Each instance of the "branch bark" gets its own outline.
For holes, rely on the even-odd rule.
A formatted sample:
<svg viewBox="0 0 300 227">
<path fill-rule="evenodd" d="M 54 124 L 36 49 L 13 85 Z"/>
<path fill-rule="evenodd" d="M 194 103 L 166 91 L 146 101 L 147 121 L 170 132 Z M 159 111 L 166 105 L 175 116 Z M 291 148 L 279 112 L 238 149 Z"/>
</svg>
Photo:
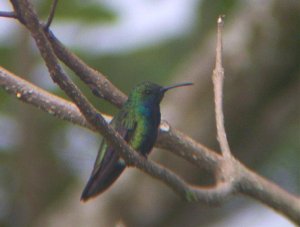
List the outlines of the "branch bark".
<svg viewBox="0 0 300 227">
<path fill-rule="evenodd" d="M 300 224 L 300 198 L 290 194 L 271 182 L 261 177 L 248 169 L 232 157 L 229 152 L 224 151 L 221 144 L 222 156 L 200 144 L 173 128 L 166 122 L 162 123 L 158 142 L 158 146 L 170 150 L 198 166 L 202 166 L 215 172 L 218 179 L 217 184 L 211 187 L 197 187 L 189 185 L 172 172 L 149 160 L 143 159 L 126 144 L 123 140 L 106 122 L 100 113 L 92 106 L 68 77 L 60 66 L 57 57 L 61 60 L 83 80 L 95 93 L 116 105 L 120 107 L 127 97 L 106 79 L 103 75 L 89 67 L 80 59 L 65 48 L 45 26 L 41 24 L 31 4 L 26 0 L 11 0 L 18 19 L 30 32 L 36 43 L 52 77 L 73 101 L 76 105 L 48 93 L 0 68 L 0 86 L 18 98 L 62 119 L 67 120 L 101 133 L 113 146 L 117 147 L 122 157 L 126 160 L 127 164 L 135 166 L 165 183 L 184 198 L 191 201 L 200 201 L 210 204 L 222 202 L 227 199 L 234 193 L 242 193 L 260 201 L 281 213 L 296 223 Z M 216 88 L 220 93 L 221 100 L 216 103 L 222 111 L 222 82 L 220 88 Z M 223 112 L 218 118 L 223 126 Z M 221 55 L 217 55 L 219 59 L 221 64 Z M 225 130 L 223 127 L 226 141 Z M 219 53 L 221 54 L 221 47 Z"/>
<path fill-rule="evenodd" d="M 17 15 L 13 12 L 8 12 L 2 11 L 4 12 L 0 12 L 0 17 L 12 18 L 17 19 Z"/>
<path fill-rule="evenodd" d="M 14 96 L 23 102 L 28 103 L 42 110 L 47 113 L 56 117 L 60 119 L 69 121 L 70 122 L 95 131 L 94 127 L 88 123 L 79 111 L 76 105 L 59 97 L 48 92 L 17 76 L 5 69 L 0 66 L 0 87 L 10 94 Z"/>
<path fill-rule="evenodd" d="M 223 50 L 222 41 L 222 31 L 224 23 L 222 16 L 221 15 L 218 19 L 217 24 L 217 38 L 216 59 L 216 63 L 212 78 L 213 79 L 215 100 L 215 111 L 217 131 L 217 138 L 219 142 L 220 146 L 222 152 L 224 157 L 229 158 L 231 157 L 231 153 L 228 142 L 225 130 L 224 121 L 224 117 L 222 104 L 223 88 L 224 74 L 224 70 L 222 64 L 222 48 Z"/>
</svg>

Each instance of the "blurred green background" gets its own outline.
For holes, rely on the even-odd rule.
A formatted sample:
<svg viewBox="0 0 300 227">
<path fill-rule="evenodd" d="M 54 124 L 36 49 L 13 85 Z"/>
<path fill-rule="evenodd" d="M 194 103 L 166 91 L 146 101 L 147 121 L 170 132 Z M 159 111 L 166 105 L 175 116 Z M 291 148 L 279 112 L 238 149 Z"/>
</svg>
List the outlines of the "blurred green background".
<svg viewBox="0 0 300 227">
<path fill-rule="evenodd" d="M 61 41 L 91 66 L 105 74 L 113 83 L 126 93 L 138 82 L 148 80 L 164 85 L 190 80 L 196 84 L 192 88 L 169 92 L 162 104 L 162 118 L 200 142 L 214 149 L 219 150 L 216 140 L 211 75 L 214 65 L 216 19 L 220 13 L 226 15 L 224 38 L 225 93 L 224 98 L 225 123 L 230 145 L 235 156 L 249 167 L 293 193 L 299 194 L 300 186 L 300 0 L 268 0 L 264 1 L 238 0 L 186 0 L 142 0 L 60 1 L 51 28 Z M 108 192 L 85 204 L 79 202 L 79 197 L 91 170 L 101 138 L 89 131 L 54 118 L 8 95 L 4 90 L 0 90 L 0 226 L 201 226 L 292 226 L 282 216 L 253 200 L 238 196 L 220 207 L 210 207 L 200 204 L 191 204 L 183 201 L 163 184 L 135 169 L 128 169 Z M 66 97 L 52 82 L 37 50 L 27 31 L 16 20 L 0 18 L 0 65 L 16 74 L 53 93 Z M 211 182 L 210 175 L 171 154 L 162 150 L 154 150 L 149 157 L 170 168 L 190 182 L 200 184 Z M 103 112 L 114 114 L 116 109 L 109 104 L 93 96 L 87 87 L 69 71 L 70 75 L 95 106 Z M 33 1 L 41 19 L 46 20 L 51 6 L 51 0 Z M 0 10 L 12 10 L 8 1 L 0 1 Z"/>
</svg>

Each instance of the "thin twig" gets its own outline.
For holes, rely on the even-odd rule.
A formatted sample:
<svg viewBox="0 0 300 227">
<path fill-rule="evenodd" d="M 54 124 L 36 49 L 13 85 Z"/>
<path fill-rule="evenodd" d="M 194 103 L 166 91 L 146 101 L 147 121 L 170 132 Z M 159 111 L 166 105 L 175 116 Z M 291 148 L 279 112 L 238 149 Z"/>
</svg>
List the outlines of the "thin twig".
<svg viewBox="0 0 300 227">
<path fill-rule="evenodd" d="M 231 157 L 231 154 L 228 142 L 226 135 L 224 124 L 224 118 L 222 104 L 223 86 L 224 76 L 224 72 L 222 64 L 222 31 L 224 23 L 223 18 L 221 15 L 218 19 L 217 28 L 217 38 L 216 59 L 216 63 L 215 68 L 213 72 L 214 96 L 215 106 L 216 126 L 217 126 L 217 136 L 223 156 L 227 158 Z"/>
<path fill-rule="evenodd" d="M 17 19 L 17 14 L 16 16 L 15 12 L 6 12 L 2 11 L 2 13 L 0 10 L 0 17 L 12 18 Z"/>
<path fill-rule="evenodd" d="M 48 30 L 51 24 L 54 17 L 55 12 L 58 1 L 59 0 L 53 0 L 52 7 L 51 5 L 51 10 L 46 24 L 45 27 L 46 30 Z"/>
</svg>

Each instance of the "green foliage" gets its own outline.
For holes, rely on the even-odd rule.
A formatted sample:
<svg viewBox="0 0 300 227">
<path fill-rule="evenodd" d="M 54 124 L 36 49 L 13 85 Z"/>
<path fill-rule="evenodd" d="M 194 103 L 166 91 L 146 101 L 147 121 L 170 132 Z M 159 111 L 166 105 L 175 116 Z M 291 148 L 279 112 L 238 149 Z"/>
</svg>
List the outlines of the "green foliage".
<svg viewBox="0 0 300 227">
<path fill-rule="evenodd" d="M 55 19 L 74 22 L 76 21 L 80 23 L 95 23 L 112 21 L 116 19 L 116 15 L 104 6 L 94 1 L 86 1 L 74 0 L 70 1 L 68 0 L 66 1 L 60 1 L 58 2 L 55 14 Z M 47 18 L 51 9 L 51 5 L 52 1 L 42 1 L 39 6 L 40 7 L 39 12 L 42 15 Z"/>
<path fill-rule="evenodd" d="M 7 68 L 11 68 L 13 65 L 12 60 L 13 62 L 13 51 L 11 50 L 15 49 L 10 46 L 8 46 L 0 42 L 0 63 L 2 67 Z"/>
</svg>

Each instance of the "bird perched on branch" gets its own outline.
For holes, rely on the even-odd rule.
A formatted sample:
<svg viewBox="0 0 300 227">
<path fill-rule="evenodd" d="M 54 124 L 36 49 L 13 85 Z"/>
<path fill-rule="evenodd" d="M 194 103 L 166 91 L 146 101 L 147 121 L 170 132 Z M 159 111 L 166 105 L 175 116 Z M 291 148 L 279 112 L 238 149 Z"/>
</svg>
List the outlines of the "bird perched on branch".
<svg viewBox="0 0 300 227">
<path fill-rule="evenodd" d="M 191 85 L 193 83 L 185 83 L 177 84 L 172 86 L 164 87 L 158 85 L 150 82 L 143 82 L 134 87 L 134 88 L 129 95 L 128 99 L 124 105 L 116 115 L 115 115 L 110 124 L 124 139 L 134 150 L 147 157 L 155 143 L 157 137 L 159 124 L 161 120 L 160 107 L 159 105 L 166 91 L 174 88 Z M 81 201 L 86 201 L 89 199 L 98 195 L 108 188 L 120 175 L 126 167 L 126 163 L 115 150 L 115 148 L 103 140 L 96 159 L 93 170 L 81 196 Z"/>
</svg>

